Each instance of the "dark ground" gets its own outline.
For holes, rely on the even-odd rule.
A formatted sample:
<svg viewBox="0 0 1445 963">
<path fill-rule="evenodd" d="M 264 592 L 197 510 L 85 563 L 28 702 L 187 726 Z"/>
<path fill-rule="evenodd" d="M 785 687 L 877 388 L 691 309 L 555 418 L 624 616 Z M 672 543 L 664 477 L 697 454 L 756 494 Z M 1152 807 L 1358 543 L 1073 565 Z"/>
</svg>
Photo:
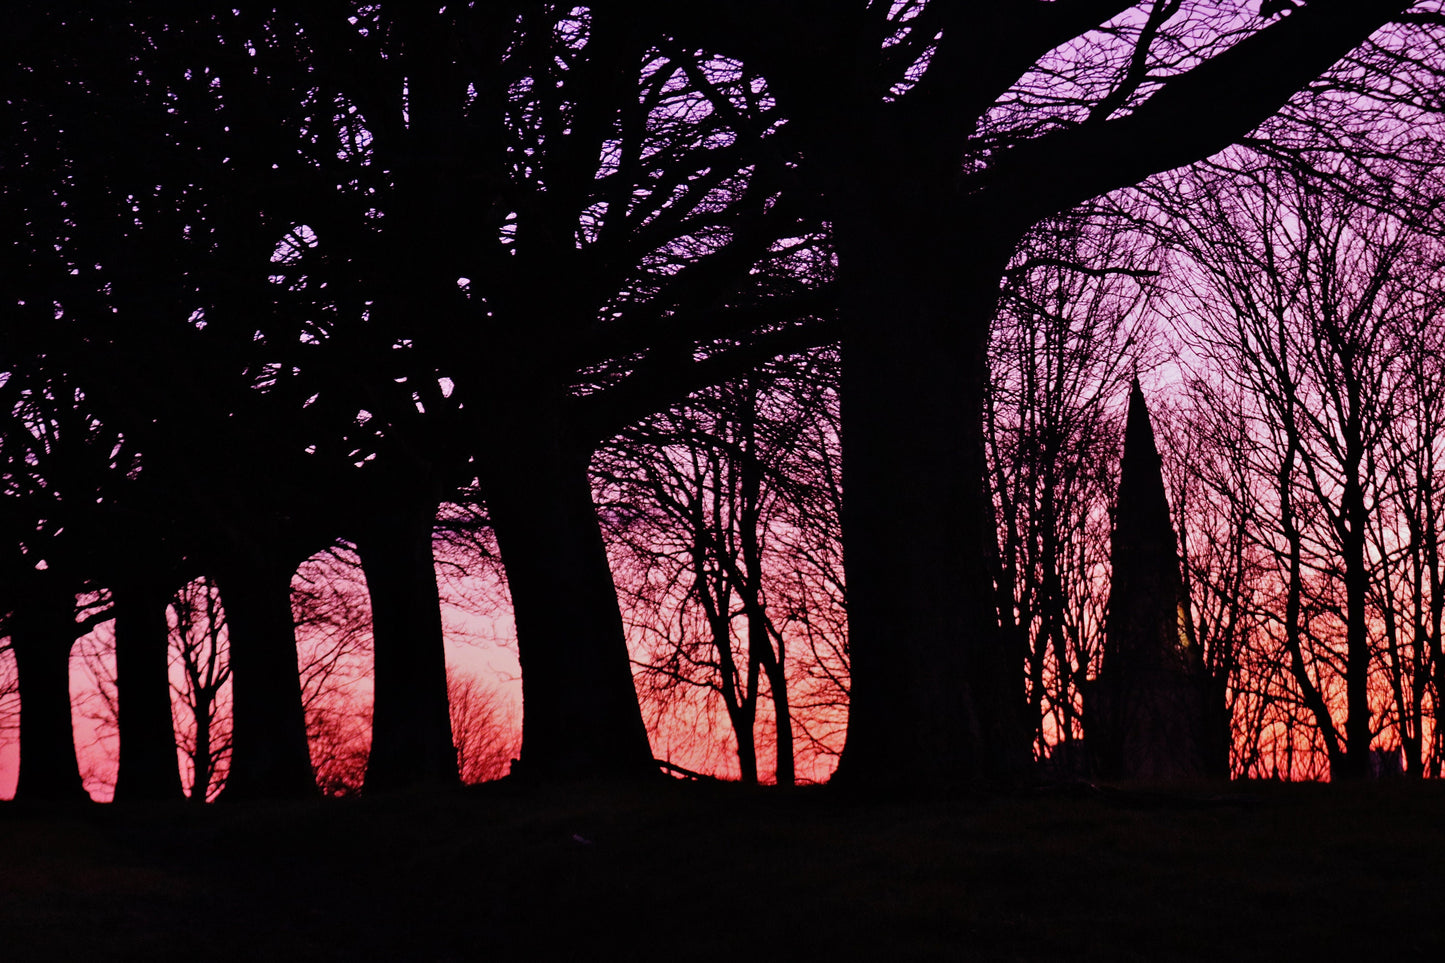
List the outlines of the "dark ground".
<svg viewBox="0 0 1445 963">
<path fill-rule="evenodd" d="M 0 802 L 0 957 L 2 961 L 156 959 L 218 960 L 704 959 L 1297 960 L 1315 958 L 1438 959 L 1445 930 L 1445 785 L 1242 786 L 1154 791 L 1068 787 L 905 804 L 848 800 L 818 788 L 783 794 L 674 783 L 647 791 L 600 786 L 539 790 L 496 784 L 449 795 L 291 805 L 85 809 L 48 815 Z"/>
</svg>

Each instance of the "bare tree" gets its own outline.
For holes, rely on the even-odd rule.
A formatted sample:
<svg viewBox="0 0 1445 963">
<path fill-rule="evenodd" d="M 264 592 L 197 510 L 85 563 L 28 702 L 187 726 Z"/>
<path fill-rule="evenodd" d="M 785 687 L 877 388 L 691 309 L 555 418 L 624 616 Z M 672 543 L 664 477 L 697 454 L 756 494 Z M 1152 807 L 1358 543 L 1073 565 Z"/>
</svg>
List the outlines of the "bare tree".
<svg viewBox="0 0 1445 963">
<path fill-rule="evenodd" d="M 1233 775 L 1269 776 L 1277 769 L 1275 727 L 1291 721 L 1288 666 L 1265 641 L 1266 615 L 1275 599 L 1270 592 L 1268 553 L 1255 541 L 1252 528 L 1260 494 L 1241 455 L 1251 444 L 1244 404 L 1236 388 L 1216 378 L 1194 377 L 1184 387 L 1182 403 L 1157 422 L 1164 440 L 1161 446 L 1180 543 L 1183 592 L 1187 606 L 1184 623 L 1193 647 L 1201 652 L 1208 673 L 1225 684 L 1226 712 L 1233 725 L 1230 765 Z"/>
<path fill-rule="evenodd" d="M 622 434 L 598 460 L 604 510 L 622 558 L 624 590 L 632 606 L 634 629 L 642 634 L 641 681 L 656 706 L 685 703 L 691 694 L 706 693 L 720 701 L 730 727 L 742 781 L 756 784 L 759 774 L 756 731 L 760 724 L 771 730 L 776 746 L 775 781 L 787 785 L 796 780 L 790 683 L 819 653 L 818 622 L 807 622 L 810 610 L 829 608 L 829 599 L 810 597 L 806 547 L 837 538 L 836 502 L 829 512 L 826 477 L 814 474 L 829 458 L 812 447 L 830 437 L 824 424 L 832 391 L 826 355 L 781 359 L 735 382 L 700 394 L 678 410 L 652 419 Z M 758 716 L 765 698 L 772 711 L 766 719 Z M 809 643 L 801 652 L 789 651 L 799 640 Z"/>
<path fill-rule="evenodd" d="M 1433 316 L 1412 293 L 1418 285 L 1416 238 L 1407 221 L 1379 214 L 1308 173 L 1262 164 L 1213 178 L 1174 181 L 1170 198 L 1189 197 L 1189 213 L 1174 208 L 1185 227 L 1175 235 L 1196 273 L 1182 267 L 1175 279 L 1201 325 L 1192 345 L 1212 360 L 1212 375 L 1237 386 L 1247 418 L 1244 483 L 1260 512 L 1251 520 L 1252 536 L 1271 551 L 1282 594 L 1272 624 L 1300 699 L 1314 720 L 1336 777 L 1364 777 L 1383 705 L 1372 685 L 1384 631 L 1391 665 L 1400 665 L 1401 645 L 1429 648 L 1428 631 L 1406 641 L 1391 629 L 1396 613 L 1379 605 L 1397 580 L 1390 572 L 1397 552 L 1380 519 L 1390 495 L 1385 464 L 1393 459 L 1402 417 L 1402 349 Z M 1410 718 L 1430 658 L 1423 652 L 1411 659 L 1409 699 L 1399 686 L 1395 700 Z"/>
<path fill-rule="evenodd" d="M 1017 251 L 994 330 L 990 360 L 991 384 L 985 404 L 985 440 L 999 534 L 994 580 L 998 589 L 998 619 L 1027 671 L 1029 716 L 1035 750 L 1042 758 L 1055 743 L 1070 743 L 1081 736 L 1079 699 L 1084 679 L 1097 670 L 1107 593 L 1108 531 L 1121 436 L 1120 403 L 1131 376 L 1156 362 L 1147 285 L 1154 274 L 1147 239 L 1123 223 L 1081 215 L 1040 225 Z"/>
<path fill-rule="evenodd" d="M 190 801 L 201 803 L 213 800 L 224 784 L 229 766 L 230 749 L 229 692 L 230 668 L 226 627 L 219 591 L 212 580 L 203 577 L 184 586 L 172 599 L 172 687 L 177 745 L 188 766 L 187 790 Z"/>
<path fill-rule="evenodd" d="M 488 688 L 474 675 L 456 670 L 448 670 L 448 691 L 453 735 L 459 771 L 465 785 L 498 779 L 505 776 L 520 747 L 520 729 L 495 690 Z"/>
<path fill-rule="evenodd" d="M 1445 689 L 1445 662 L 1442 658 L 1442 615 L 1445 611 L 1445 564 L 1439 549 L 1441 512 L 1445 507 L 1445 454 L 1438 445 L 1445 427 L 1445 287 L 1439 279 L 1445 259 L 1445 244 L 1438 238 L 1414 238 L 1393 266 L 1394 279 L 1386 293 L 1392 305 L 1387 318 L 1395 356 L 1392 368 L 1392 410 L 1385 422 L 1373 470 L 1380 475 L 1378 499 L 1370 520 L 1371 606 L 1378 613 L 1381 653 L 1391 698 L 1382 720 L 1393 730 L 1406 772 L 1413 775 L 1439 775 L 1444 745 L 1438 732 L 1440 698 Z"/>
<path fill-rule="evenodd" d="M 848 599 L 843 553 L 841 510 L 843 501 L 840 421 L 839 356 L 835 345 L 808 354 L 809 364 L 790 373 L 790 390 L 773 398 L 773 419 L 791 424 L 784 467 L 787 479 L 775 504 L 775 520 L 769 531 L 769 552 L 776 560 L 771 566 L 767 608 L 788 641 L 790 701 L 797 745 L 799 780 L 820 781 L 832 774 L 844 744 L 851 682 L 847 621 Z"/>
<path fill-rule="evenodd" d="M 359 568 L 354 553 L 343 549 L 318 555 L 303 565 L 293 583 L 292 604 L 298 641 L 297 662 L 312 764 L 319 789 L 326 795 L 352 795 L 360 792 L 364 784 L 371 743 L 372 707 L 370 686 L 371 654 L 371 614 L 366 589 L 356 578 Z"/>
</svg>

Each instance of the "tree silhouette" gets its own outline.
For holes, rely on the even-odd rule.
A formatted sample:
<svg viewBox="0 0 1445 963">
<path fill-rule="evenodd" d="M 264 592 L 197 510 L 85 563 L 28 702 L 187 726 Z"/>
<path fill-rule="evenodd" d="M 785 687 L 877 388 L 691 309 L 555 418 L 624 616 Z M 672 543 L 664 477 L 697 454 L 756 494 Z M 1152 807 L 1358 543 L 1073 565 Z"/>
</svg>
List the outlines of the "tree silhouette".
<svg viewBox="0 0 1445 963">
<path fill-rule="evenodd" d="M 204 578 L 188 583 L 170 600 L 175 620 L 172 638 L 172 658 L 180 667 L 181 682 L 172 684 L 174 694 L 173 705 L 178 717 L 175 723 L 178 747 L 190 763 L 189 799 L 196 803 L 209 802 L 222 784 L 229 770 L 230 734 L 228 700 L 223 704 L 222 693 L 230 678 L 224 615 L 218 590 L 212 581 Z"/>
<path fill-rule="evenodd" d="M 28 370 L 9 369 L 0 390 L 0 410 L 3 414 L 0 447 L 5 481 L 0 516 L 5 548 L 0 557 L 0 610 L 15 662 L 15 687 L 20 699 L 20 765 L 16 799 L 51 801 L 86 799 L 77 763 L 72 726 L 69 685 L 70 657 L 74 641 L 106 616 L 103 607 L 78 601 L 94 594 L 87 576 L 86 513 L 104 498 L 105 484 L 115 477 L 116 456 L 125 457 L 114 433 L 101 426 L 65 379 L 32 368 Z"/>
<path fill-rule="evenodd" d="M 1431 564 L 1422 538 L 1431 513 L 1413 489 L 1420 467 L 1404 468 L 1412 480 L 1403 484 L 1392 468 L 1418 462 L 1423 449 L 1408 439 L 1433 415 L 1429 402 L 1413 407 L 1413 386 L 1428 386 L 1434 378 L 1405 360 L 1438 337 L 1433 317 L 1441 293 L 1426 279 L 1437 256 L 1422 232 L 1435 208 L 1401 206 L 1392 217 L 1306 171 L 1262 162 L 1197 184 L 1181 179 L 1167 202 L 1180 223 L 1174 242 L 1197 272 L 1196 345 L 1241 392 L 1252 444 L 1234 455 L 1254 477 L 1243 485 L 1267 485 L 1272 496 L 1253 511 L 1258 540 L 1274 555 L 1285 590 L 1280 640 L 1298 696 L 1315 720 L 1335 778 L 1364 778 L 1375 733 L 1371 666 L 1383 661 L 1414 767 L 1420 766 L 1419 731 L 1412 722 L 1432 659 Z M 1416 531 L 1402 545 L 1389 518 L 1397 511 Z M 1174 208 L 1182 191 L 1194 196 L 1194 209 Z M 1410 602 L 1399 591 L 1405 580 L 1417 582 Z M 1406 575 L 1400 557 L 1413 558 L 1414 572 Z M 1399 623 L 1416 623 L 1406 639 Z M 1342 726 L 1335 721 L 1339 707 L 1347 713 Z M 1343 708 L 1332 693 L 1343 686 Z"/>
<path fill-rule="evenodd" d="M 988 328 L 996 311 L 1000 279 L 1016 243 L 1032 225 L 1094 196 L 1217 152 L 1270 118 L 1298 91 L 1411 6 L 1406 0 L 1367 3 L 1315 2 L 1267 23 L 1208 4 L 1160 2 L 1134 12 L 1132 3 L 996 3 L 983 10 L 945 3 L 801 3 L 780 11 L 762 2 L 654 7 L 658 22 L 738 56 L 768 79 L 809 176 L 822 194 L 837 245 L 844 366 L 845 517 L 853 674 L 848 743 L 837 776 L 860 783 L 939 783 L 1016 773 L 1028 758 L 1021 667 L 993 617 L 988 551 L 994 532 L 987 504 L 981 432 Z"/>
<path fill-rule="evenodd" d="M 474 676 L 464 672 L 448 671 L 448 687 L 452 724 L 459 769 L 463 783 L 472 784 L 497 779 L 506 775 L 519 747 L 519 730 L 502 704 L 496 692 L 487 688 Z"/>
<path fill-rule="evenodd" d="M 789 651 L 799 634 L 794 622 L 808 606 L 825 607 L 828 601 L 803 588 L 805 543 L 837 539 L 836 507 L 828 511 L 827 480 L 817 472 L 831 438 L 829 393 L 837 391 L 827 351 L 775 359 L 736 381 L 697 393 L 674 410 L 655 416 L 615 437 L 598 456 L 594 469 L 601 483 L 602 515 L 614 546 L 630 622 L 640 643 L 641 684 L 657 708 L 703 695 L 723 703 L 736 745 L 740 779 L 749 785 L 758 782 L 759 754 L 756 733 L 759 706 L 771 702 L 771 726 L 777 745 L 775 776 L 780 785 L 795 781 L 791 678 L 817 657 L 809 650 Z"/>
<path fill-rule="evenodd" d="M 1080 684 L 1098 665 L 1107 595 L 1108 528 L 1121 431 L 1117 402 L 1132 367 L 1151 366 L 1156 349 L 1151 323 L 1154 254 L 1128 222 L 1081 215 L 1041 224 L 1020 246 L 1009 272 L 992 338 L 985 430 L 991 490 L 998 516 L 997 607 L 1005 635 L 1013 637 L 1028 679 L 1028 717 L 1040 758 L 1049 752 L 1049 742 L 1066 744 L 1063 753 L 1075 753 L 1071 743 L 1080 736 Z"/>
<path fill-rule="evenodd" d="M 809 236 L 790 204 L 778 203 L 787 159 L 764 143 L 775 125 L 757 79 L 724 64 L 703 69 L 697 51 L 652 46 L 618 13 L 523 4 L 427 13 L 386 6 L 357 11 L 338 3 L 307 15 L 318 63 L 356 109 L 372 162 L 354 201 L 382 213 L 371 255 L 334 259 L 381 269 L 376 313 L 455 385 L 489 520 L 496 531 L 514 607 L 527 703 L 520 773 L 653 772 L 628 668 L 621 620 L 586 471 L 595 446 L 624 425 L 701 384 L 800 341 L 787 331 L 754 331 L 796 318 L 807 291 L 758 290 L 770 274 L 752 269 L 785 256 L 777 241 Z M 319 234 L 318 252 L 357 237 Z"/>
</svg>

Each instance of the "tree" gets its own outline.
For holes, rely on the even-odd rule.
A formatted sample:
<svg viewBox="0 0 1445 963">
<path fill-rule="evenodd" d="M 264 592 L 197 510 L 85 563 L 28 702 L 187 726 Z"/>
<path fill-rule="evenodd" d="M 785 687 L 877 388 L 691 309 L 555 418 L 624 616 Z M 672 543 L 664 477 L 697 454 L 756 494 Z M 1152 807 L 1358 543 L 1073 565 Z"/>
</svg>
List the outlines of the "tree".
<svg viewBox="0 0 1445 963">
<path fill-rule="evenodd" d="M 307 124 L 338 130 L 353 165 L 342 171 L 325 155 L 287 173 L 325 188 L 307 196 L 336 198 L 304 215 L 314 235 L 304 258 L 359 312 L 336 337 L 361 335 L 374 348 L 404 348 L 418 359 L 392 412 L 412 403 L 431 411 L 438 380 L 452 384 L 508 575 L 528 693 L 521 773 L 654 772 L 626 661 L 625 639 L 586 473 L 595 444 L 637 418 L 740 365 L 801 341 L 778 325 L 800 314 L 775 286 L 763 300 L 750 269 L 785 256 L 775 241 L 808 237 L 795 210 L 779 200 L 787 159 L 760 142 L 774 133 L 764 87 L 730 64 L 707 64 L 692 50 L 653 45 L 631 28 L 631 16 L 526 3 L 447 8 L 434 14 L 401 6 L 336 3 L 309 5 L 297 32 L 306 64 L 339 106 L 334 116 L 312 114 Z M 404 477 L 436 452 L 369 404 L 364 409 L 408 454 L 398 471 L 377 471 L 381 477 Z M 421 545 L 419 500 L 410 511 L 409 541 Z M 435 658 L 424 672 L 433 693 L 440 679 Z M 741 209 L 755 212 L 744 231 L 731 227 Z M 381 378 L 364 380 L 365 390 L 390 389 Z M 368 350 L 360 357 L 377 366 L 385 355 Z M 306 138 L 300 153 L 314 156 L 314 139 Z M 335 381 L 319 397 L 338 396 Z M 562 591 L 574 604 L 555 605 Z"/>
<path fill-rule="evenodd" d="M 0 526 L 4 547 L 0 554 L 0 622 L 15 661 L 15 689 L 20 701 L 20 768 L 15 797 L 26 801 L 85 800 L 75 751 L 69 687 L 70 656 L 75 641 L 108 615 L 86 574 L 85 518 L 76 516 L 105 498 L 98 493 L 127 455 L 115 436 L 92 417 L 80 395 L 62 379 L 48 380 L 44 371 L 10 368 L 0 386 Z"/>
<path fill-rule="evenodd" d="M 762 585 L 756 561 L 760 491 L 752 392 L 740 398 L 741 385 L 708 398 L 717 404 L 714 410 L 691 410 L 674 419 L 656 419 L 644 430 L 625 433 L 627 451 L 609 468 L 635 477 L 610 476 L 610 501 L 623 521 L 613 535 L 623 537 L 639 576 L 630 607 L 630 621 L 651 627 L 659 636 L 644 663 L 649 688 L 656 693 L 679 693 L 687 700 L 697 686 L 722 701 L 731 728 L 742 782 L 755 786 L 759 780 L 755 730 L 766 665 L 769 680 L 782 678 L 772 632 L 760 599 Z M 792 772 L 791 737 L 778 740 L 778 772 Z M 786 684 L 779 695 L 775 681 L 773 692 L 779 718 L 786 720 Z M 735 418 L 747 425 L 739 439 Z"/>
<path fill-rule="evenodd" d="M 1021 673 L 994 617 L 987 548 L 994 536 L 987 500 L 981 431 L 988 337 L 1002 276 L 1016 243 L 1034 224 L 1092 197 L 1215 153 L 1268 120 L 1298 91 L 1412 6 L 1407 0 L 1361 3 L 1315 1 L 1278 20 L 1262 21 L 1213 4 L 1072 2 L 994 4 L 985 10 L 937 2 L 835 4 L 818 1 L 779 9 L 761 2 L 653 7 L 660 24 L 736 55 L 768 79 L 812 181 L 821 192 L 837 246 L 844 366 L 845 507 L 853 676 L 849 740 L 837 775 L 860 784 L 938 784 L 1016 772 L 1027 758 Z M 1398 29 L 1395 50 L 1414 27 Z"/>
<path fill-rule="evenodd" d="M 172 665 L 179 668 L 180 682 L 171 681 L 177 746 L 189 765 L 188 798 L 195 803 L 211 802 L 224 784 L 229 769 L 230 747 L 230 669 L 226 628 L 219 591 L 212 580 L 204 578 L 188 583 L 171 599 L 173 621 L 171 641 Z"/>
<path fill-rule="evenodd" d="M 795 616 L 829 602 L 800 592 L 806 562 L 787 548 L 836 539 L 836 507 L 828 512 L 826 478 L 814 473 L 828 455 L 812 446 L 827 445 L 829 394 L 835 390 L 827 350 L 775 360 L 736 381 L 698 393 L 674 411 L 656 416 L 616 437 L 599 455 L 595 469 L 602 483 L 601 504 L 619 560 L 632 625 L 640 635 L 642 682 L 658 707 L 701 695 L 721 701 L 733 734 L 741 781 L 758 783 L 758 707 L 770 703 L 776 750 L 775 781 L 782 785 L 796 781 L 790 675 L 805 669 L 813 651 L 792 652 Z"/>
<path fill-rule="evenodd" d="M 370 768 L 374 713 L 374 671 L 373 621 L 369 593 L 357 578 L 358 556 L 342 548 L 317 555 L 302 565 L 291 585 L 291 608 L 298 644 L 296 659 L 311 762 L 319 789 L 326 795 L 353 795 L 362 791 Z"/>
<path fill-rule="evenodd" d="M 1407 735 L 1429 671 L 1430 623 L 1422 555 L 1409 578 L 1421 586 L 1405 610 L 1397 590 L 1401 544 L 1390 530 L 1390 508 L 1400 489 L 1390 487 L 1390 468 L 1419 457 L 1420 448 L 1395 448 L 1418 419 L 1405 403 L 1412 379 L 1406 344 L 1431 337 L 1438 296 L 1417 236 L 1405 218 L 1384 216 L 1311 173 L 1263 162 L 1201 183 L 1174 183 L 1195 205 L 1174 238 L 1197 272 L 1184 284 L 1194 289 L 1193 312 L 1202 324 L 1194 346 L 1241 390 L 1248 420 L 1244 486 L 1267 486 L 1269 496 L 1251 520 L 1255 535 L 1273 553 L 1284 596 L 1277 631 L 1297 691 L 1318 727 L 1335 779 L 1367 776 L 1379 709 L 1371 687 L 1381 631 L 1395 699 Z M 1398 632 L 1402 614 L 1419 626 L 1407 641 Z"/>
<path fill-rule="evenodd" d="M 809 353 L 810 366 L 796 373 L 773 418 L 791 424 L 785 467 L 788 479 L 775 506 L 775 523 L 769 530 L 764 550 L 776 558 L 768 591 L 769 612 L 787 641 L 793 664 L 789 702 L 799 758 L 798 778 L 817 782 L 831 774 L 844 743 L 851 681 L 847 623 L 848 602 L 841 531 L 841 473 L 838 351 L 835 344 Z"/>
<path fill-rule="evenodd" d="M 506 775 L 519 747 L 519 730 L 502 705 L 496 692 L 485 687 L 476 676 L 464 672 L 448 670 L 448 692 L 458 769 L 463 783 L 469 785 L 501 778 Z"/>
<path fill-rule="evenodd" d="M 1268 560 L 1251 531 L 1262 493 L 1241 456 L 1251 445 L 1245 402 L 1228 382 L 1197 371 L 1187 382 L 1182 406 L 1156 423 L 1165 439 L 1161 446 L 1180 545 L 1181 567 L 1186 608 L 1184 626 L 1192 645 L 1202 653 L 1206 671 L 1225 686 L 1226 716 L 1232 724 L 1230 773 L 1263 778 L 1277 773 L 1277 744 L 1272 732 L 1278 722 L 1293 721 L 1280 697 L 1287 684 L 1288 669 L 1264 641 L 1272 599 Z"/>
<path fill-rule="evenodd" d="M 308 757 L 320 791 L 328 795 L 351 795 L 362 791 L 371 740 L 371 617 L 355 554 L 342 547 L 306 560 L 291 583 L 291 599 L 297 650 L 295 665 L 307 725 Z M 224 790 L 229 775 L 233 724 L 229 632 L 220 589 L 203 577 L 188 584 L 172 599 L 170 620 L 172 709 L 176 717 L 171 757 L 180 752 L 189 798 L 197 804 L 216 800 Z M 96 633 L 81 654 L 98 689 L 98 707 L 92 712 L 110 756 L 97 761 L 100 779 L 117 779 L 119 768 L 113 738 L 120 733 L 115 631 Z"/>
<path fill-rule="evenodd" d="M 689 362 L 704 352 L 716 378 L 727 355 L 759 320 L 790 317 L 762 295 L 786 296 L 786 291 L 749 292 L 771 276 L 755 266 L 784 258 L 787 249 L 771 250 L 777 238 L 808 236 L 788 202 L 775 202 L 786 175 L 785 161 L 766 145 L 774 126 L 757 79 L 729 64 L 706 64 L 692 49 L 650 48 L 613 13 L 593 12 L 580 22 L 533 25 L 515 67 L 535 82 L 509 109 L 518 115 L 512 148 L 538 158 L 507 184 L 505 206 L 516 211 L 515 238 L 487 255 L 508 257 L 505 271 L 468 270 L 468 277 L 515 277 L 518 284 L 477 292 L 502 324 L 531 324 L 501 314 L 508 309 L 548 320 L 549 330 L 569 339 L 580 333 L 580 357 L 560 356 L 542 339 L 503 343 L 512 361 L 464 384 L 496 416 L 487 429 L 512 457 L 480 459 L 482 488 L 503 556 L 516 615 L 526 706 L 521 772 L 654 771 L 626 665 L 622 623 L 586 470 L 595 446 L 612 433 L 697 384 Z M 547 284 L 558 270 L 574 279 L 565 290 Z M 561 608 L 552 603 L 558 591 L 570 592 L 575 604 Z M 744 229 L 734 228 L 741 211 L 753 212 Z M 571 399 L 579 381 L 587 395 Z M 569 131 L 560 141 L 546 132 Z"/>
<path fill-rule="evenodd" d="M 1037 754 L 1047 756 L 1051 744 L 1064 744 L 1063 754 L 1080 735 L 1081 683 L 1098 668 L 1107 598 L 1108 530 L 1121 435 L 1116 400 L 1130 372 L 1151 366 L 1157 351 L 1149 319 L 1152 254 L 1125 221 L 1084 214 L 1041 225 L 1019 246 L 993 330 L 984 434 L 999 536 L 995 574 L 1000 625 L 1016 647 L 1027 676 L 1028 717 Z"/>
<path fill-rule="evenodd" d="M 1394 723 L 1408 774 L 1438 777 L 1445 758 L 1445 738 L 1439 730 L 1440 701 L 1445 690 L 1445 660 L 1442 656 L 1442 623 L 1445 619 L 1445 570 L 1439 546 L 1442 503 L 1442 459 L 1437 440 L 1445 433 L 1445 384 L 1442 298 L 1445 294 L 1431 279 L 1430 267 L 1442 263 L 1439 240 L 1413 266 L 1426 269 L 1409 280 L 1400 294 L 1413 301 L 1396 316 L 1404 325 L 1391 335 L 1401 355 L 1395 374 L 1397 415 L 1387 425 L 1380 468 L 1387 474 L 1372 537 L 1374 549 L 1395 564 L 1379 567 L 1373 593 L 1383 616 L 1387 673 L 1393 698 Z M 1427 720 L 1425 709 L 1427 696 L 1433 711 Z M 1426 728 L 1433 734 L 1426 744 Z"/>
</svg>

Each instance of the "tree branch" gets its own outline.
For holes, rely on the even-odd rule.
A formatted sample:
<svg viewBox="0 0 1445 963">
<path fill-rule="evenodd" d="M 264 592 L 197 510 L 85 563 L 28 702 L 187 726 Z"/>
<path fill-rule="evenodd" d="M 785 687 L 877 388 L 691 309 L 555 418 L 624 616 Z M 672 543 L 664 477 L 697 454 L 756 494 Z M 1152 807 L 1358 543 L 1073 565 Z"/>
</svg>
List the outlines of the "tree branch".
<svg viewBox="0 0 1445 963">
<path fill-rule="evenodd" d="M 575 400 L 577 419 L 584 435 L 599 442 L 614 435 L 630 424 L 668 406 L 702 388 L 729 380 L 773 357 L 823 344 L 838 337 L 837 323 L 830 319 L 812 322 L 757 336 L 743 343 L 699 360 L 691 357 L 679 363 L 661 365 L 633 375 L 614 387 Z"/>
<path fill-rule="evenodd" d="M 1012 150 L 983 180 L 995 206 L 1027 208 L 1024 216 L 1035 219 L 1120 187 L 1134 184 L 1153 174 L 1199 160 L 1229 146 L 1277 112 L 1304 84 L 1323 73 L 1411 4 L 1411 0 L 1316 0 L 1288 17 L 1282 18 L 1173 79 L 1127 116 L 1100 124 L 1075 126 L 1041 136 Z"/>
</svg>

